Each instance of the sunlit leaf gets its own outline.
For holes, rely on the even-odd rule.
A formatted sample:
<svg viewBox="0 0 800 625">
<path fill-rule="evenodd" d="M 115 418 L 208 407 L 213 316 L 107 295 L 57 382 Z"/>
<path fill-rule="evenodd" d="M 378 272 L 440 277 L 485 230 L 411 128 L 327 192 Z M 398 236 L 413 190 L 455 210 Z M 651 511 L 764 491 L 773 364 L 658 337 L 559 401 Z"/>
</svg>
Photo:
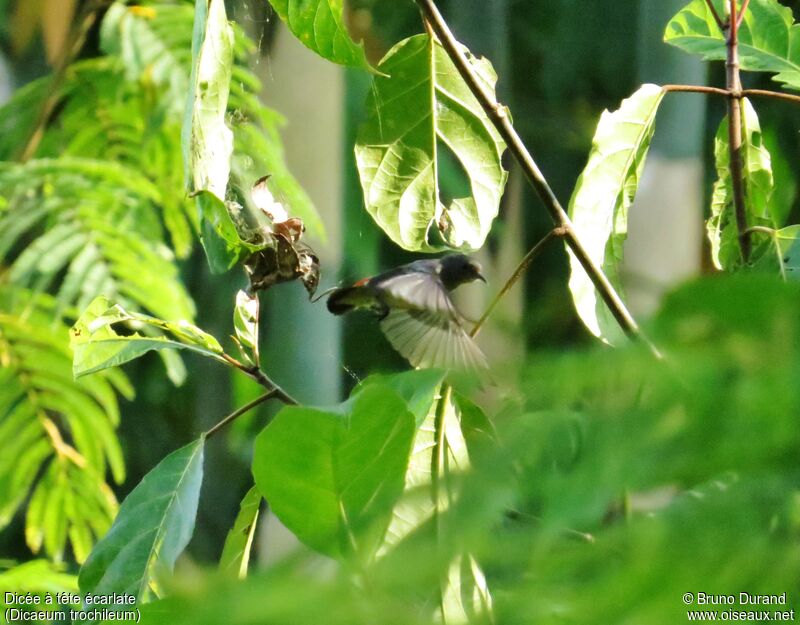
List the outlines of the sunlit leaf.
<svg viewBox="0 0 800 625">
<path fill-rule="evenodd" d="M 217 339 L 184 320 L 169 322 L 137 313 L 128 312 L 117 305 L 113 305 L 103 296 L 94 300 L 70 330 L 70 345 L 73 351 L 73 373 L 77 377 L 122 364 L 153 350 L 176 349 L 187 349 L 220 360 L 223 351 Z M 130 334 L 121 334 L 114 328 L 118 324 L 150 331 L 150 336 L 134 332 Z M 153 333 L 154 330 L 165 333 L 171 337 Z"/>
<path fill-rule="evenodd" d="M 324 58 L 339 64 L 365 69 L 370 68 L 364 53 L 363 44 L 355 44 L 347 33 L 343 13 L 343 0 L 268 0 L 275 11 L 301 43 Z"/>
<path fill-rule="evenodd" d="M 715 141 L 715 158 L 718 178 L 714 186 L 711 205 L 711 214 L 707 222 L 707 233 L 711 246 L 711 258 L 718 269 L 732 270 L 742 263 L 738 229 L 736 221 L 730 169 L 729 126 L 727 116 L 720 125 Z M 742 142 L 741 155 L 747 220 L 748 226 L 773 226 L 776 222 L 771 215 L 770 202 L 774 186 L 770 155 L 763 143 L 758 116 L 747 98 L 742 100 Z"/>
<path fill-rule="evenodd" d="M 247 577 L 249 562 L 259 514 L 259 508 L 264 498 L 254 485 L 245 495 L 240 504 L 240 509 L 233 526 L 227 535 L 219 565 L 220 569 L 240 578 Z"/>
<path fill-rule="evenodd" d="M 233 61 L 233 31 L 228 23 L 223 0 L 211 0 L 207 2 L 196 2 L 194 34 L 192 44 L 192 69 L 182 135 L 185 169 L 185 183 L 188 191 L 196 194 L 205 192 L 197 197 L 201 218 L 201 239 L 212 270 L 219 273 L 229 269 L 238 259 L 240 252 L 236 244 L 238 236 L 224 204 L 229 181 L 231 156 L 233 149 L 233 134 L 226 122 L 226 117 Z"/>
<path fill-rule="evenodd" d="M 752 236 L 759 236 L 768 240 L 769 246 L 755 265 L 759 269 L 779 274 L 785 280 L 800 280 L 800 225 L 792 225 L 768 234 L 760 232 Z"/>
<path fill-rule="evenodd" d="M 395 243 L 411 251 L 442 249 L 442 242 L 450 247 L 469 250 L 481 247 L 497 214 L 507 175 L 500 160 L 506 146 L 440 44 L 425 34 L 403 40 L 393 47 L 380 63 L 379 69 L 388 76 L 376 76 L 367 102 L 368 118 L 359 131 L 356 147 L 356 156 L 366 209 L 376 222 Z M 443 196 L 440 188 L 439 171 L 442 156 L 437 150 L 450 150 L 469 182 L 469 196 L 450 200 Z M 465 48 L 473 69 L 487 90 L 493 92 L 497 76 L 488 60 L 473 58 Z"/>
<path fill-rule="evenodd" d="M 628 211 L 634 199 L 654 130 L 655 116 L 664 94 L 660 86 L 645 84 L 629 98 L 623 101 L 619 109 L 612 113 L 605 110 L 598 124 L 588 162 L 577 183 L 570 202 L 569 211 L 578 237 L 590 257 L 604 272 L 615 287 L 620 288 L 619 271 L 623 256 L 623 244 L 627 236 Z M 596 336 L 609 343 L 619 343 L 624 336 L 617 322 L 599 295 L 582 265 L 570 249 L 571 276 L 569 286 L 578 313 L 585 326 Z"/>
<path fill-rule="evenodd" d="M 239 290 L 236 296 L 236 303 L 234 311 L 234 327 L 239 344 L 248 349 L 250 353 L 254 355 L 258 354 L 258 335 L 259 301 L 257 295 L 249 295 L 245 290 Z"/>
<path fill-rule="evenodd" d="M 792 9 L 774 0 L 751 0 L 738 33 L 738 50 L 740 66 L 743 70 L 775 73 L 774 80 L 784 83 L 787 88 L 800 90 L 800 26 L 794 22 Z M 686 51 L 698 55 L 707 60 L 725 60 L 727 56 L 725 39 L 714 19 L 706 0 L 693 0 L 668 23 L 665 35 L 665 41 Z M 725 15 L 725 5 L 730 0 L 712 0 L 719 15 Z"/>
</svg>

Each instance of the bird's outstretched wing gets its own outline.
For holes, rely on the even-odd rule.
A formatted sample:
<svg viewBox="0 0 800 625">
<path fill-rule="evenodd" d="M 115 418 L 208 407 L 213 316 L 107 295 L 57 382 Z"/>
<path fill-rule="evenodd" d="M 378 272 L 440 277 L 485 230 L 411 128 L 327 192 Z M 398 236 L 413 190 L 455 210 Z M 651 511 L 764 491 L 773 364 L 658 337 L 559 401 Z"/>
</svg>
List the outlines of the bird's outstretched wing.
<svg viewBox="0 0 800 625">
<path fill-rule="evenodd" d="M 475 371 L 487 367 L 484 355 L 463 327 L 461 317 L 453 304 L 449 294 L 435 273 L 414 272 L 391 277 L 380 285 L 389 306 L 390 313 L 381 321 L 381 328 L 392 346 L 415 367 L 431 367 Z"/>
</svg>

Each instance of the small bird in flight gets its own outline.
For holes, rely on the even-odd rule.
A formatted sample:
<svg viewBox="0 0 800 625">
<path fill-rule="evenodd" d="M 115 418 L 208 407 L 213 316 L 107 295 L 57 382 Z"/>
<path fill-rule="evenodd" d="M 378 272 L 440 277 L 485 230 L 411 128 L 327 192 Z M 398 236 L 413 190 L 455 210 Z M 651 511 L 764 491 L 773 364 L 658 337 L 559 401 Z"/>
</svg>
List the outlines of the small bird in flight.
<svg viewBox="0 0 800 625">
<path fill-rule="evenodd" d="M 351 286 L 333 290 L 327 301 L 329 311 L 338 316 L 355 309 L 368 309 L 380 316 L 381 329 L 393 347 L 415 367 L 455 369 L 473 371 L 487 367 L 485 357 L 463 326 L 463 319 L 455 307 L 450 292 L 462 284 L 477 280 L 486 281 L 477 262 L 462 254 L 451 254 L 438 259 L 419 260 L 360 281 Z"/>
</svg>

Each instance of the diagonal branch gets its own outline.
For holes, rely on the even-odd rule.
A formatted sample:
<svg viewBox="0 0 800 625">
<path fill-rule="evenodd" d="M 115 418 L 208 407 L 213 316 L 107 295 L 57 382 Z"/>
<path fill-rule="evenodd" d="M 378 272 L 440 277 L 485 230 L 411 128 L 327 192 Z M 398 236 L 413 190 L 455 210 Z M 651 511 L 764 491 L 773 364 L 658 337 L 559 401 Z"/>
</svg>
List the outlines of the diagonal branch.
<svg viewBox="0 0 800 625">
<path fill-rule="evenodd" d="M 225 417 L 220 421 L 209 429 L 205 434 L 206 439 L 210 438 L 223 428 L 253 408 L 273 397 L 277 396 L 277 391 L 273 389 L 263 394 L 239 408 Z"/>
<path fill-rule="evenodd" d="M 248 366 L 238 360 L 227 354 L 223 354 L 222 358 L 228 363 L 241 371 L 264 387 L 269 391 L 274 391 L 275 397 L 287 405 L 297 405 L 300 403 L 285 391 L 257 366 Z"/>
<path fill-rule="evenodd" d="M 515 270 L 492 301 L 478 321 L 475 324 L 470 333 L 470 337 L 475 337 L 501 300 L 516 283 L 533 261 L 544 249 L 547 243 L 552 239 L 556 237 L 563 237 L 565 234 L 565 230 L 560 228 L 556 228 L 551 230 L 541 239 L 537 242 L 534 246 L 522 259 Z"/>
<path fill-rule="evenodd" d="M 435 4 L 434 0 L 416 0 L 420 9 L 463 79 L 505 141 L 510 152 L 520 164 L 528 180 L 544 204 L 557 228 L 563 229 L 565 241 L 590 278 L 594 286 L 623 330 L 631 337 L 641 339 L 649 343 L 642 335 L 640 329 L 617 292 L 607 277 L 591 258 L 578 238 L 571 221 L 513 126 L 506 108 L 497 102 L 480 81 L 473 70 Z M 653 354 L 659 354 L 654 346 L 650 345 Z"/>
</svg>

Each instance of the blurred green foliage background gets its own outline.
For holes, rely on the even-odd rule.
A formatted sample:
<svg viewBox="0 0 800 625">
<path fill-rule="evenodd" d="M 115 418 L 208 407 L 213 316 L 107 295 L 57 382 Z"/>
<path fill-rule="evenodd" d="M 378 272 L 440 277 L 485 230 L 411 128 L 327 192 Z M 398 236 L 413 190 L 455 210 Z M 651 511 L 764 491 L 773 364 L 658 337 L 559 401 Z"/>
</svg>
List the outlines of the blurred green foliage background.
<svg viewBox="0 0 800 625">
<path fill-rule="evenodd" d="M 353 588 L 347 571 L 311 578 L 307 553 L 240 585 L 197 577 L 188 562 L 178 599 L 149 608 L 155 623 L 165 609 L 174 623 L 428 623 L 416 608 L 449 556 L 465 549 L 482 561 L 501 623 L 677 623 L 684 619 L 683 592 L 794 592 L 798 598 L 800 502 L 797 480 L 800 355 L 799 290 L 764 279 L 709 279 L 674 293 L 648 327 L 669 358 L 661 364 L 635 346 L 614 352 L 593 346 L 575 314 L 567 288 L 566 254 L 552 245 L 526 274 L 516 322 L 496 327 L 524 346 L 523 361 L 501 393 L 488 399 L 499 443 L 480 446 L 474 460 L 477 470 L 463 477 L 464 498 L 445 518 L 455 544 L 434 546 L 425 530 Z M 647 81 L 679 81 L 663 74 L 699 71 L 676 50 L 669 65 L 660 55 L 662 26 L 651 16 L 664 10 L 660 0 L 585 2 L 578 0 L 452 0 L 440 3 L 455 32 L 472 51 L 490 57 L 499 74 L 499 98 L 510 106 L 516 125 L 560 199 L 566 203 L 587 156 L 598 117 Z M 119 434 L 128 468 L 127 479 L 116 491 L 120 500 L 163 457 L 253 395 L 250 388 L 210 362 L 187 358 L 187 383 L 175 388 L 155 357 L 125 367 L 137 397 L 123 404 Z M 342 236 L 334 242 L 342 261 L 322 286 L 360 277 L 414 259 L 388 241 L 365 213 L 351 148 L 361 119 L 369 77 L 346 69 L 342 120 Z M 250 486 L 251 441 L 262 425 L 266 410 L 238 422 L 230 434 L 211 443 L 197 530 L 188 551 L 190 563 L 214 564 L 243 494 Z M 47 51 L 54 26 L 45 24 L 46 9 L 23 11 L 24 1 L 0 0 L 0 45 L 15 88 L 52 70 Z M 420 31 L 419 15 L 412 1 L 354 0 L 349 5 L 350 26 L 374 63 L 400 38 Z M 219 336 L 229 334 L 232 300 L 244 277 L 211 276 L 198 245 L 180 264 L 181 277 L 197 305 L 197 325 Z M 341 397 L 368 373 L 404 369 L 370 318 L 353 317 L 342 327 Z M 776 184 L 798 218 L 796 156 L 800 151 L 796 109 L 779 102 L 761 102 L 758 114 L 776 161 Z M 519 215 L 520 231 L 499 219 L 487 244 L 489 258 L 499 258 L 514 236 L 524 252 L 548 231 L 550 223 L 533 194 L 525 187 L 502 210 Z M 665 153 L 692 152 L 707 160 L 724 104 L 705 100 L 686 121 L 700 139 L 656 134 Z M 279 25 L 264 1 L 229 0 L 228 11 L 258 43 L 258 56 L 267 64 Z M 0 535 L 0 555 L 15 560 L 29 560 L 21 517 Z M 287 373 L 298 354 L 273 349 L 268 369 L 293 392 L 302 393 L 304 381 Z M 299 285 L 282 285 L 269 297 L 269 318 L 281 323 L 282 294 Z M 80 57 L 89 59 L 99 53 L 99 33 L 92 27 Z M 771 88 L 769 77 L 749 78 L 748 87 Z M 722 67 L 712 67 L 708 84 L 722 83 Z M 715 175 L 710 166 L 703 177 L 707 198 Z M 326 345 L 308 345 L 304 363 Z M 461 183 L 459 172 L 445 171 L 453 187 Z M 316 371 L 307 370 L 304 383 L 313 388 Z M 800 18 L 800 2 L 784 2 Z M 667 17 L 684 3 L 668 3 Z"/>
</svg>

